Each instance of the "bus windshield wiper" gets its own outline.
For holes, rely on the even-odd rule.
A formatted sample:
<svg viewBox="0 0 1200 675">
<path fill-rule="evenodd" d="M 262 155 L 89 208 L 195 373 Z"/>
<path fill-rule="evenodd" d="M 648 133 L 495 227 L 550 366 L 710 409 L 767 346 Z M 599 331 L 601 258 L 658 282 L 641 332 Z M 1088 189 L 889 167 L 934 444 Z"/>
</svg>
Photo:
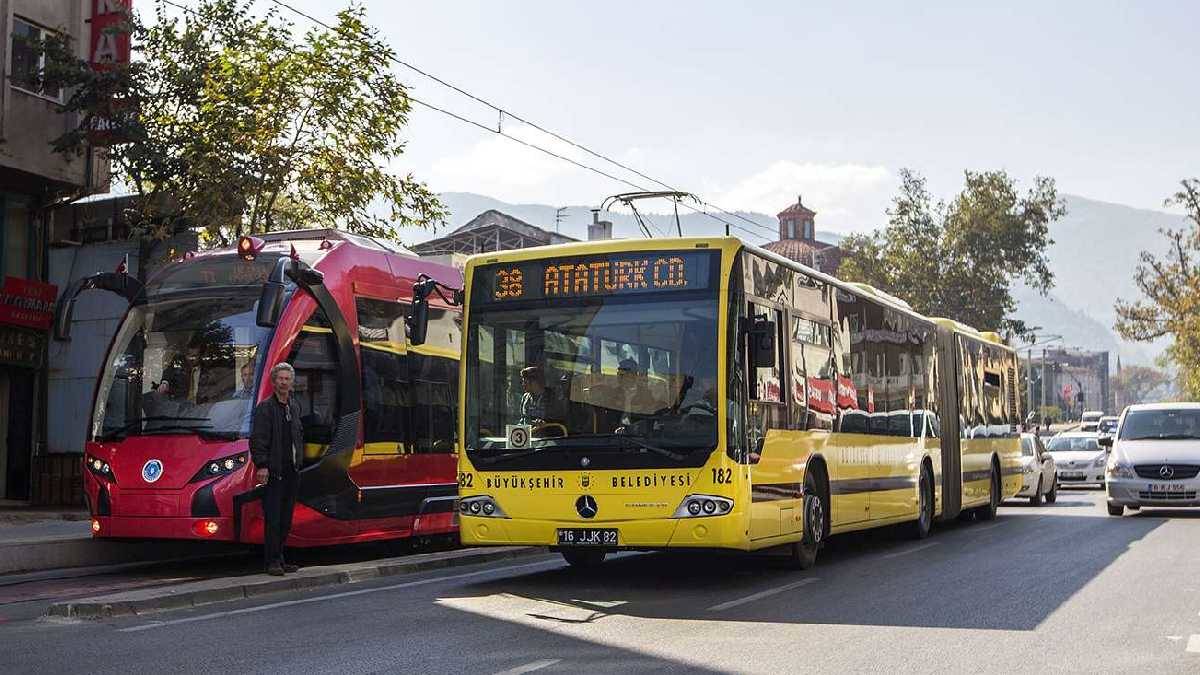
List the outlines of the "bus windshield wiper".
<svg viewBox="0 0 1200 675">
<path fill-rule="evenodd" d="M 681 461 L 687 458 L 683 455 L 662 447 L 651 444 L 643 436 L 616 436 L 625 443 L 634 448 L 651 452 L 675 461 Z"/>
<path fill-rule="evenodd" d="M 122 438 L 129 432 L 147 422 L 186 422 L 190 421 L 201 422 L 209 422 L 209 417 L 154 416 L 137 418 L 113 430 L 102 433 L 98 436 L 98 440 L 104 441 L 115 440 Z"/>
</svg>

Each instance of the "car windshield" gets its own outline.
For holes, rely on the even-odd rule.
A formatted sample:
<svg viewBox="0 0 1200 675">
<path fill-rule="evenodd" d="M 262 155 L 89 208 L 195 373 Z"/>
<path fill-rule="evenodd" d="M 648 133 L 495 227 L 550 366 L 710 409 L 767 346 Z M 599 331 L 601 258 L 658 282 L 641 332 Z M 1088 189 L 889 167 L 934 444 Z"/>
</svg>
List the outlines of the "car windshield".
<svg viewBox="0 0 1200 675">
<path fill-rule="evenodd" d="M 131 308 L 118 332 L 100 383 L 93 421 L 93 435 L 98 439 L 112 439 L 125 436 L 171 433 L 195 433 L 231 436 L 248 435 L 249 415 L 256 390 L 257 359 L 264 350 L 270 331 L 256 324 L 255 308 L 259 296 L 258 287 L 245 287 L 208 295 L 187 294 L 151 295 L 150 300 Z"/>
<path fill-rule="evenodd" d="M 1200 409 L 1178 409 L 1134 410 L 1127 413 L 1120 431 L 1120 440 L 1141 440 L 1152 439 L 1161 440 L 1184 439 L 1200 439 Z"/>
<path fill-rule="evenodd" d="M 1096 438 L 1089 436 L 1065 437 L 1052 437 L 1047 444 L 1047 450 L 1051 452 L 1070 451 L 1082 452 L 1087 451 L 1098 451 L 1100 447 Z"/>
<path fill-rule="evenodd" d="M 474 463 L 499 469 L 580 467 L 580 452 L 588 451 L 592 468 L 639 468 L 699 465 L 715 447 L 717 438 L 717 304 L 714 290 L 695 297 L 646 295 L 549 303 L 518 309 L 488 309 L 471 311 L 468 340 L 466 448 Z M 508 432 L 514 425 L 527 425 L 531 439 L 527 447 L 510 444 Z"/>
</svg>

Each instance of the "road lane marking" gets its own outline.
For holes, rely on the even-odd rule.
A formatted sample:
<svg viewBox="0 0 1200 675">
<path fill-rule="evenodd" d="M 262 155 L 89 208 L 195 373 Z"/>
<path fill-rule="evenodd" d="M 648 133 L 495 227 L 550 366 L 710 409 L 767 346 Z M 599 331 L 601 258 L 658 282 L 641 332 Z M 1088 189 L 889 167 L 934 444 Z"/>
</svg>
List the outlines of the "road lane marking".
<svg viewBox="0 0 1200 675">
<path fill-rule="evenodd" d="M 494 675 L 519 675 L 542 669 L 561 662 L 561 659 L 544 659 L 535 661 L 503 671 L 499 671 Z"/>
<path fill-rule="evenodd" d="M 507 566 L 466 573 L 436 577 L 386 586 L 349 591 L 316 597 L 277 602 L 258 606 L 212 613 L 199 616 L 156 622 L 118 629 L 118 632 L 136 632 L 158 628 L 262 611 L 279 608 L 337 599 L 378 592 L 408 588 L 514 570 L 551 565 L 562 565 L 560 560 L 548 560 L 541 562 Z"/>
<path fill-rule="evenodd" d="M 744 597 L 709 607 L 707 611 L 722 611 L 784 592 L 818 581 L 818 578 L 807 578 L 799 581 L 763 591 Z"/>
<path fill-rule="evenodd" d="M 899 557 L 923 550 L 938 545 L 939 542 L 931 542 L 901 551 L 880 556 L 885 559 Z"/>
<path fill-rule="evenodd" d="M 1185 651 L 1192 653 L 1200 653 L 1200 634 L 1191 634 Z"/>
</svg>

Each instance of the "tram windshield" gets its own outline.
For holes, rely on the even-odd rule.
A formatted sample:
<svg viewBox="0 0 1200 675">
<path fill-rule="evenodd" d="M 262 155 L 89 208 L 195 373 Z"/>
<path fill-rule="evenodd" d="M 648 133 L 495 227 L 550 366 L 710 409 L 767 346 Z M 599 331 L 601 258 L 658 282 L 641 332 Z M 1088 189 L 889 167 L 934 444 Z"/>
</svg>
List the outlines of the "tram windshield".
<svg viewBox="0 0 1200 675">
<path fill-rule="evenodd" d="M 147 300 L 133 306 L 119 329 L 101 379 L 93 421 L 93 435 L 99 440 L 112 440 L 133 435 L 193 433 L 230 438 L 248 435 L 250 416 L 257 389 L 260 356 L 265 353 L 271 330 L 256 325 L 256 312 L 261 286 L 235 282 L 261 280 L 271 265 L 266 262 L 247 266 L 229 257 L 218 264 L 195 265 L 183 274 L 167 275 L 147 287 Z M 239 275 L 237 279 L 221 279 L 211 273 L 214 268 L 219 272 Z"/>
</svg>

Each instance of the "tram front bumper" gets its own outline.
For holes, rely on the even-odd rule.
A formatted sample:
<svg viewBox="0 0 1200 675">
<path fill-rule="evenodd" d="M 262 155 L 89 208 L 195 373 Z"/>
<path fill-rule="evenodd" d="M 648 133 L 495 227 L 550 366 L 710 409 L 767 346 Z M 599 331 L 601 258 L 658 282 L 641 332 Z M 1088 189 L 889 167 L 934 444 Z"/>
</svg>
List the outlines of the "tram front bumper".
<svg viewBox="0 0 1200 675">
<path fill-rule="evenodd" d="M 93 538 L 178 539 L 184 539 L 210 541 L 232 541 L 234 537 L 233 519 L 226 517 L 201 518 L 193 517 L 132 517 L 92 516 Z"/>
<path fill-rule="evenodd" d="M 609 521 L 551 520 L 496 518 L 482 517 L 460 514 L 460 532 L 463 545 L 475 546 L 498 545 L 525 545 L 558 547 L 558 530 L 601 529 L 616 529 L 618 533 L 617 545 L 604 548 L 619 549 L 707 548 L 725 548 L 746 550 L 748 546 L 744 517 L 736 512 L 720 516 Z"/>
</svg>

